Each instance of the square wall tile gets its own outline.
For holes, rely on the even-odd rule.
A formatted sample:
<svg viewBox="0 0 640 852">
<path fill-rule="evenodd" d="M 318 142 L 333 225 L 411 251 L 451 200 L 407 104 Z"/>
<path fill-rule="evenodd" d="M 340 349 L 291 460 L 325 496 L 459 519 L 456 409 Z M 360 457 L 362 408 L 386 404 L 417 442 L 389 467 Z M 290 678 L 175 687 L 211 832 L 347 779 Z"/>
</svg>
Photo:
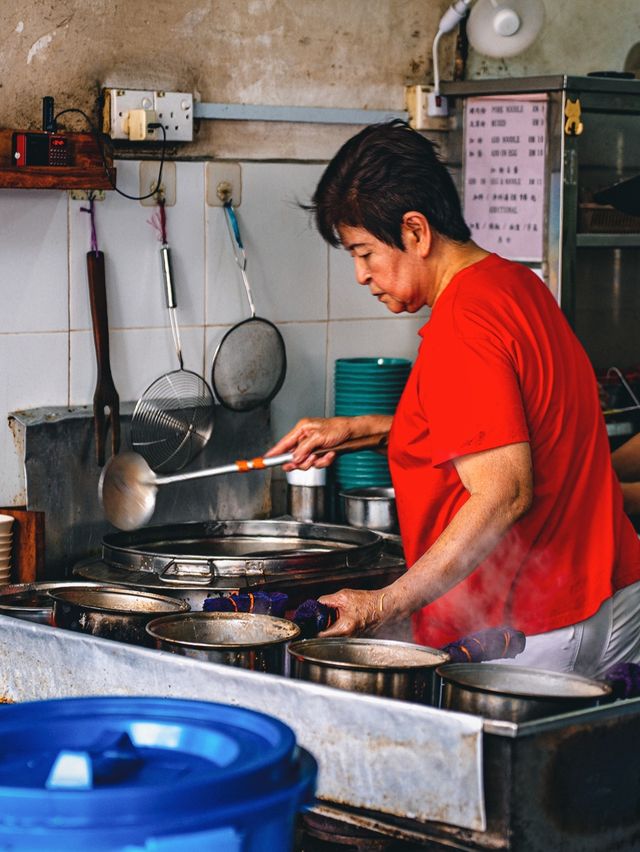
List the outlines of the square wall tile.
<svg viewBox="0 0 640 852">
<path fill-rule="evenodd" d="M 290 321 L 319 321 L 327 318 L 327 248 L 313 227 L 308 214 L 299 207 L 299 202 L 307 203 L 323 170 L 317 165 L 270 163 L 242 163 L 242 201 L 236 212 L 247 258 L 246 269 L 258 314 L 275 322 Z M 207 325 L 235 323 L 251 315 L 225 220 L 224 208 L 207 206 Z"/>
<path fill-rule="evenodd" d="M 68 405 L 68 333 L 48 333 L 44 334 L 0 334 L 0 363 L 2 367 L 2 380 L 0 384 L 0 504 L 15 505 L 25 501 L 23 459 L 17 450 L 12 433 L 7 424 L 7 415 L 12 411 L 50 405 Z"/>
<path fill-rule="evenodd" d="M 115 386 L 121 401 L 136 401 L 150 384 L 166 372 L 177 370 L 179 365 L 169 327 L 165 328 L 110 330 L 110 354 L 111 368 Z M 71 405 L 92 405 L 96 381 L 96 360 L 92 333 L 88 331 L 71 333 L 70 384 Z M 201 374 L 203 361 L 204 327 L 199 327 L 181 328 L 181 339 L 185 369 Z"/>
<path fill-rule="evenodd" d="M 326 345 L 326 323 L 280 323 L 278 327 L 284 339 L 287 359 L 287 368 L 286 377 L 282 387 L 271 404 L 272 436 L 274 441 L 286 432 L 301 418 L 307 416 L 322 416 L 324 409 Z M 209 381 L 213 357 L 220 342 L 230 326 L 212 327 L 207 329 L 207 351 L 205 375 Z M 265 450 L 270 439 L 268 436 L 265 440 Z"/>
<path fill-rule="evenodd" d="M 327 380 L 327 394 L 326 415 L 332 417 L 334 409 L 334 378 L 335 360 L 339 358 L 362 357 L 390 357 L 407 358 L 414 363 L 421 340 L 417 333 L 428 319 L 429 311 L 408 317 L 394 317 L 378 320 L 336 321 L 329 324 L 329 338 L 326 370 Z"/>
<path fill-rule="evenodd" d="M 271 403 L 273 439 L 277 440 L 293 427 L 300 418 L 322 416 L 325 409 L 325 369 L 327 345 L 327 323 L 283 323 L 279 327 L 285 341 L 287 356 L 287 373 L 285 381 L 280 391 Z"/>
<path fill-rule="evenodd" d="M 99 248 L 104 252 L 109 322 L 112 328 L 146 328 L 163 326 L 168 321 L 161 267 L 159 233 L 149 222 L 158 209 L 143 206 L 140 202 L 127 199 L 114 192 L 107 192 L 105 200 L 95 204 L 96 228 Z M 167 231 L 180 324 L 185 325 L 203 325 L 204 311 L 204 163 L 180 163 L 176 165 L 176 205 L 166 208 Z M 80 211 L 87 203 L 72 201 L 70 207 L 71 328 L 75 330 L 91 329 L 91 320 L 87 282 L 86 255 L 90 248 L 90 220 L 88 214 Z M 140 194 L 138 161 L 117 161 L 118 187 L 133 195 Z"/>
<path fill-rule="evenodd" d="M 20 332 L 63 331 L 68 329 L 69 276 L 67 262 L 68 248 L 67 193 L 59 191 L 3 190 L 0 195 L 0 255 L 2 259 L 2 309 L 0 313 L 0 332 Z"/>
</svg>

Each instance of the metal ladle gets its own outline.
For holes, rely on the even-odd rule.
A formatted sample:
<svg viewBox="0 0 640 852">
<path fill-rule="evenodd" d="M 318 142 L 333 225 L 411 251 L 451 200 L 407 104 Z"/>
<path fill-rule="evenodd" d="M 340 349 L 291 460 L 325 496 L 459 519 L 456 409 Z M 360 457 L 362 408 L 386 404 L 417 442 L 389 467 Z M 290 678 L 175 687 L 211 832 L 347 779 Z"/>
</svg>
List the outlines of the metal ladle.
<svg viewBox="0 0 640 852">
<path fill-rule="evenodd" d="M 99 483 L 99 498 L 108 521 L 121 530 L 133 530 L 148 523 L 154 513 L 158 487 L 162 485 L 232 473 L 264 469 L 285 464 L 292 461 L 293 453 L 286 453 L 267 458 L 261 457 L 245 460 L 239 460 L 229 464 L 190 472 L 158 476 L 139 453 L 125 452 L 112 457 L 103 469 Z M 386 446 L 387 434 L 383 433 L 351 440 L 335 446 L 316 450 L 314 455 L 322 455 L 332 452 L 340 453 L 353 452 L 365 449 L 381 449 Z"/>
</svg>

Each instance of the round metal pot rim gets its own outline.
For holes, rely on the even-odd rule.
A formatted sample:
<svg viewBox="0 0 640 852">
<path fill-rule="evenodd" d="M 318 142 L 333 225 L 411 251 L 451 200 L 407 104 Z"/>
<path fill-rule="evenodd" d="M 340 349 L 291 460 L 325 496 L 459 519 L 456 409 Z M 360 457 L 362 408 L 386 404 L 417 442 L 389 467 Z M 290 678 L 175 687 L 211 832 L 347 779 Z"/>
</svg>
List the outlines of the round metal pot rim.
<svg viewBox="0 0 640 852">
<path fill-rule="evenodd" d="M 76 588 L 100 588 L 104 584 L 88 581 L 37 581 L 32 583 L 14 584 L 7 584 L 0 587 L 0 614 L 20 612 L 33 614 L 47 610 L 51 610 L 53 606 L 53 599 L 51 593 L 54 589 L 58 589 L 71 587 Z M 44 603 L 36 606 L 10 605 L 4 602 L 20 595 L 36 594 L 43 592 L 43 597 L 51 598 L 51 605 Z"/>
<path fill-rule="evenodd" d="M 154 639 L 179 646 L 204 650 L 244 650 L 257 647 L 265 648 L 281 644 L 296 639 L 300 633 L 300 628 L 293 622 L 286 619 L 259 613 L 211 612 L 188 612 L 175 615 L 163 616 L 154 619 L 147 624 L 145 628 L 146 632 Z M 262 620 L 267 619 L 271 622 L 285 623 L 290 626 L 291 636 L 281 637 L 269 640 L 253 640 L 238 643 L 222 642 L 201 642 L 170 637 L 165 636 L 157 632 L 157 628 L 166 623 L 174 623 L 191 619 L 215 621 L 222 620 L 232 620 L 241 621 L 257 619 Z"/>
<path fill-rule="evenodd" d="M 611 694 L 611 687 L 606 683 L 580 675 L 522 666 L 485 663 L 450 663 L 438 667 L 437 673 L 444 680 L 455 686 L 478 693 L 489 693 L 510 698 L 553 700 L 575 700 L 603 698 Z M 479 675 L 481 670 L 486 674 L 498 674 L 506 678 L 511 673 L 526 677 L 543 677 L 563 683 L 572 683 L 583 688 L 582 692 L 559 691 L 555 692 L 536 690 L 534 686 L 525 690 L 517 687 L 507 689 L 502 685 L 498 686 L 481 681 L 473 675 Z"/>
<path fill-rule="evenodd" d="M 211 584 L 218 577 L 245 578 L 248 571 L 258 566 L 262 578 L 269 576 L 291 578 L 293 571 L 307 573 L 333 569 L 352 568 L 376 560 L 383 550 L 383 539 L 375 531 L 322 522 L 301 522 L 278 519 L 260 520 L 221 520 L 152 526 L 129 532 L 110 533 L 103 537 L 103 561 L 110 566 L 162 576 L 163 581 L 176 585 L 180 577 L 169 572 L 193 564 L 209 566 Z M 249 554 L 244 547 L 234 553 L 233 544 L 253 539 Z M 186 541 L 202 547 L 202 552 L 183 552 Z M 289 543 L 283 550 L 277 546 L 283 539 Z M 197 585 L 207 585 L 206 580 Z"/>
<path fill-rule="evenodd" d="M 354 498 L 358 500 L 387 502 L 395 498 L 394 487 L 374 486 L 368 487 L 364 486 L 359 488 L 343 490 L 339 492 L 340 496 L 347 499 Z"/>
<path fill-rule="evenodd" d="M 74 584 L 70 584 L 55 592 L 48 591 L 47 594 L 57 603 L 76 606 L 88 611 L 93 612 L 127 616 L 144 616 L 155 615 L 163 610 L 150 611 L 146 610 L 128 610 L 124 608 L 117 608 L 89 603 L 74 599 L 63 593 L 70 589 L 74 591 Z M 120 586 L 111 586 L 99 585 L 88 589 L 92 592 L 102 592 L 110 594 L 119 594 L 125 597 L 141 597 L 161 602 L 167 605 L 165 613 L 187 613 L 190 608 L 188 603 L 179 599 L 144 591 L 136 591 Z"/>
<path fill-rule="evenodd" d="M 311 639 L 301 640 L 293 643 L 287 648 L 287 652 L 301 661 L 318 664 L 328 667 L 361 671 L 404 672 L 427 668 L 433 668 L 444 665 L 449 660 L 449 655 L 438 649 L 416 644 L 391 640 L 380 640 L 361 638 L 328 637 L 324 639 Z M 363 646 L 370 645 L 388 647 L 398 651 L 409 650 L 413 653 L 424 653 L 439 658 L 431 663 L 410 662 L 412 663 L 377 664 L 344 660 L 333 660 L 320 656 L 314 656 L 313 647 L 319 645 L 324 648 L 348 645 Z"/>
</svg>

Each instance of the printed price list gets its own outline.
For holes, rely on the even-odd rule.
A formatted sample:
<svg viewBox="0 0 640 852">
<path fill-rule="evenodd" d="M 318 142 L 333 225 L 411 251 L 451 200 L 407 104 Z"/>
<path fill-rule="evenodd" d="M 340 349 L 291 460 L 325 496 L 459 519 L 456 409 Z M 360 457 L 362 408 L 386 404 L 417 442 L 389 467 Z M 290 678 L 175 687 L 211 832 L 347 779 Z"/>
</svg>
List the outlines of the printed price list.
<svg viewBox="0 0 640 852">
<path fill-rule="evenodd" d="M 539 263 L 543 257 L 544 191 L 546 137 L 546 95 L 468 98 L 465 104 L 465 120 L 466 134 L 464 158 L 464 214 L 475 241 L 484 248 L 510 259 Z"/>
</svg>

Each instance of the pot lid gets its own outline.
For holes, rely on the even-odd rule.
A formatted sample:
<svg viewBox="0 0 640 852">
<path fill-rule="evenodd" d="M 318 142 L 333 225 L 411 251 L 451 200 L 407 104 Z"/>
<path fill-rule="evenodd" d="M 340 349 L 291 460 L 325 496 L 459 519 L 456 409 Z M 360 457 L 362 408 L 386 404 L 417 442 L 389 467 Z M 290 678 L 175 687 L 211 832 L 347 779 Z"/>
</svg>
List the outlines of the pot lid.
<svg viewBox="0 0 640 852">
<path fill-rule="evenodd" d="M 293 575 L 300 576 L 306 573 L 356 567 L 375 560 L 382 550 L 383 539 L 372 531 L 337 525 L 306 523 L 283 520 L 223 520 L 148 527 L 139 530 L 110 534 L 103 537 L 103 560 L 106 564 L 131 571 L 160 576 L 163 582 L 178 585 L 220 587 L 219 578 L 231 579 L 233 587 Z"/>
<path fill-rule="evenodd" d="M 265 799 L 283 793 L 300 780 L 300 760 L 293 731 L 277 719 L 247 709 L 206 702 L 158 698 L 97 697 L 34 702 L 4 707 L 0 738 L 0 787 L 3 805 L 0 815 L 0 843 L 7 832 L 39 832 L 43 848 L 54 848 L 50 841 L 71 829 L 98 848 L 120 848 L 124 836 L 129 844 L 153 835 L 199 830 L 247 818 L 265 806 Z M 315 766 L 304 782 L 307 799 L 315 778 Z M 238 814 L 243 807 L 255 810 Z"/>
</svg>

